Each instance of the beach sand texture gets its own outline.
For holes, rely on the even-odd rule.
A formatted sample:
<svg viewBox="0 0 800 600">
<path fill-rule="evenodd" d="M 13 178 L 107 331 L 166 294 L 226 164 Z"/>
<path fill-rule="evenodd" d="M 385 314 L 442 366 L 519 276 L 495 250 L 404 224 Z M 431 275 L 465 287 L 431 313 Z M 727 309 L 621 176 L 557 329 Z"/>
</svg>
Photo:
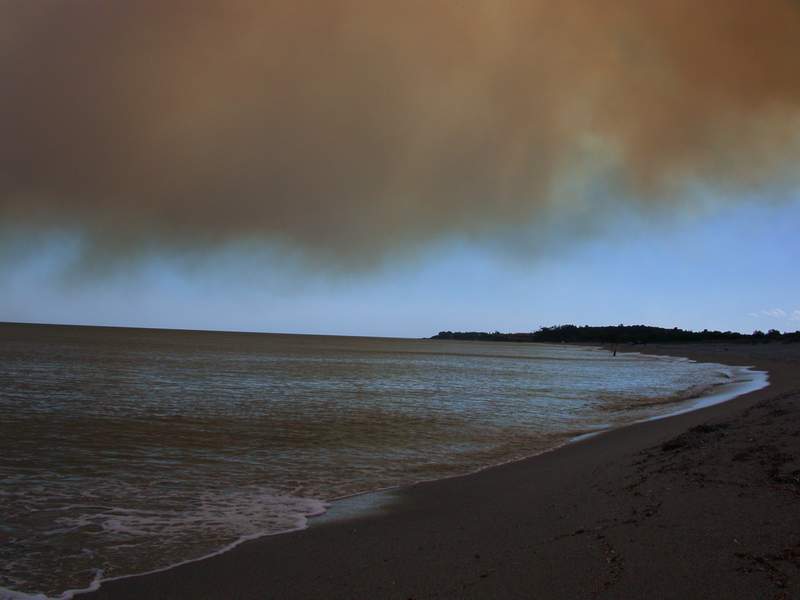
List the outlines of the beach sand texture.
<svg viewBox="0 0 800 600">
<path fill-rule="evenodd" d="M 307 530 L 249 541 L 224 554 L 157 573 L 104 583 L 99 590 L 78 598 L 274 599 L 564 598 L 800 598 L 800 345 L 799 344 L 652 346 L 631 349 L 735 365 L 752 365 L 769 372 L 771 386 L 725 403 L 660 420 L 639 423 L 592 437 L 539 456 L 462 477 L 419 484 L 389 494 L 388 505 L 368 513 L 319 519 Z"/>
</svg>

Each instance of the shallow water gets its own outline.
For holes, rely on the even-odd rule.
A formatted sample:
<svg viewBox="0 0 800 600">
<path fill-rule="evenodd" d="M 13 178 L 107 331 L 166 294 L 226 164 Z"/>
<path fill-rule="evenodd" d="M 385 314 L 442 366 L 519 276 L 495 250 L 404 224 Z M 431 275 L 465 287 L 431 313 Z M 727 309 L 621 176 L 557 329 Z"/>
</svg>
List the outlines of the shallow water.
<svg viewBox="0 0 800 600">
<path fill-rule="evenodd" d="M 148 571 L 212 553 L 243 538 L 303 527 L 307 516 L 323 511 L 326 501 L 350 494 L 465 473 L 555 447 L 578 434 L 672 412 L 708 390 L 737 378 L 736 368 L 632 354 L 611 355 L 604 350 L 569 346 L 445 341 L 2 325 L 0 351 L 0 588 L 57 596 L 65 589 L 84 588 L 95 579 Z"/>
</svg>

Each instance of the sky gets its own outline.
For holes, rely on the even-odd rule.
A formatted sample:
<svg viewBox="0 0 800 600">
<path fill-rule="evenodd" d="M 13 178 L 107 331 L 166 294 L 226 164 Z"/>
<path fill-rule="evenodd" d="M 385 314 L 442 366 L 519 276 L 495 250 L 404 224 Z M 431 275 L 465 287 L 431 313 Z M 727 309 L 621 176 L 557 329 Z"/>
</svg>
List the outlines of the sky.
<svg viewBox="0 0 800 600">
<path fill-rule="evenodd" d="M 608 3 L 532 0 L 482 3 L 359 1 L 147 0 L 131 3 L 10 0 L 0 7 L 0 246 L 0 320 L 361 335 L 426 336 L 441 330 L 532 330 L 544 325 L 630 323 L 732 330 L 800 329 L 796 229 L 800 221 L 800 6 L 795 0 L 612 0 Z"/>
<path fill-rule="evenodd" d="M 153 257 L 103 273 L 73 273 L 77 245 L 70 236 L 19 252 L 19 260 L 0 266 L 6 289 L 0 301 L 0 321 L 143 326 L 177 328 L 410 337 L 425 337 L 442 330 L 481 330 L 526 331 L 557 324 L 645 324 L 751 332 L 756 329 L 800 330 L 800 280 L 798 276 L 800 196 L 774 205 L 754 202 L 670 221 L 648 219 L 638 214 L 626 214 L 593 238 L 525 256 L 475 241 L 452 241 L 370 272 L 349 273 L 301 266 L 280 252 L 235 250 L 198 259 Z"/>
</svg>

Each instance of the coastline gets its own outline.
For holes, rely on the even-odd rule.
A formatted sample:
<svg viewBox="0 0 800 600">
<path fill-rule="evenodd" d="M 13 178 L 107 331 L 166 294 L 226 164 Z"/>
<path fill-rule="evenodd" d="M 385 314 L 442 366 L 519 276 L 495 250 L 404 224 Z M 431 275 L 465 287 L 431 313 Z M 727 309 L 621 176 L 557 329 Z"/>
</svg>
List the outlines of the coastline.
<svg viewBox="0 0 800 600">
<path fill-rule="evenodd" d="M 713 406 L 602 432 L 533 457 L 493 467 L 469 475 L 422 483 L 381 493 L 392 498 L 391 510 L 334 510 L 325 517 L 313 520 L 307 530 L 250 540 L 225 553 L 150 574 L 105 581 L 97 592 L 75 595 L 79 598 L 325 597 L 504 597 L 525 596 L 524 590 L 536 590 L 539 597 L 590 597 L 615 588 L 617 594 L 625 592 L 617 580 L 599 589 L 586 583 L 604 581 L 617 572 L 624 550 L 611 548 L 608 536 L 585 533 L 599 529 L 580 523 L 602 520 L 599 513 L 616 512 L 608 504 L 608 494 L 595 498 L 603 487 L 613 491 L 609 496 L 631 501 L 638 497 L 622 493 L 633 468 L 628 459 L 671 436 L 679 435 L 709 419 L 730 418 L 762 401 L 799 387 L 784 363 L 795 361 L 800 353 L 792 346 L 772 345 L 768 347 L 695 345 L 645 347 L 645 353 L 687 357 L 694 360 L 738 366 L 752 365 L 770 372 L 772 386 Z M 566 565 L 557 566 L 559 555 L 565 564 L 576 558 L 584 567 L 582 578 L 564 571 Z M 511 568 L 533 559 L 542 569 Z M 598 471 L 612 477 L 598 488 Z M 524 544 L 521 535 L 539 542 Z M 551 572 L 551 577 L 542 580 L 543 571 Z M 475 550 L 464 554 L 465 545 Z"/>
</svg>

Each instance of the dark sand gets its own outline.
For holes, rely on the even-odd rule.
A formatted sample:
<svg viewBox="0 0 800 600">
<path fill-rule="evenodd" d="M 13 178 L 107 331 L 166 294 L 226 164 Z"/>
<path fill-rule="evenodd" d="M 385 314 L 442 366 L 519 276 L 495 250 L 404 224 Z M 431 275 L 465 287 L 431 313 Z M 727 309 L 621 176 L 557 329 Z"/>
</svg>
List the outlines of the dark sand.
<svg viewBox="0 0 800 600">
<path fill-rule="evenodd" d="M 754 365 L 770 372 L 771 385 L 764 390 L 694 412 L 611 431 L 540 456 L 463 477 L 407 487 L 396 493 L 398 502 L 382 512 L 349 519 L 322 519 L 305 531 L 263 538 L 244 544 L 226 554 L 159 573 L 105 583 L 98 592 L 80 598 L 282 599 L 479 598 L 800 598 L 800 344 L 647 346 L 647 353 L 670 354 L 735 365 Z"/>
</svg>

